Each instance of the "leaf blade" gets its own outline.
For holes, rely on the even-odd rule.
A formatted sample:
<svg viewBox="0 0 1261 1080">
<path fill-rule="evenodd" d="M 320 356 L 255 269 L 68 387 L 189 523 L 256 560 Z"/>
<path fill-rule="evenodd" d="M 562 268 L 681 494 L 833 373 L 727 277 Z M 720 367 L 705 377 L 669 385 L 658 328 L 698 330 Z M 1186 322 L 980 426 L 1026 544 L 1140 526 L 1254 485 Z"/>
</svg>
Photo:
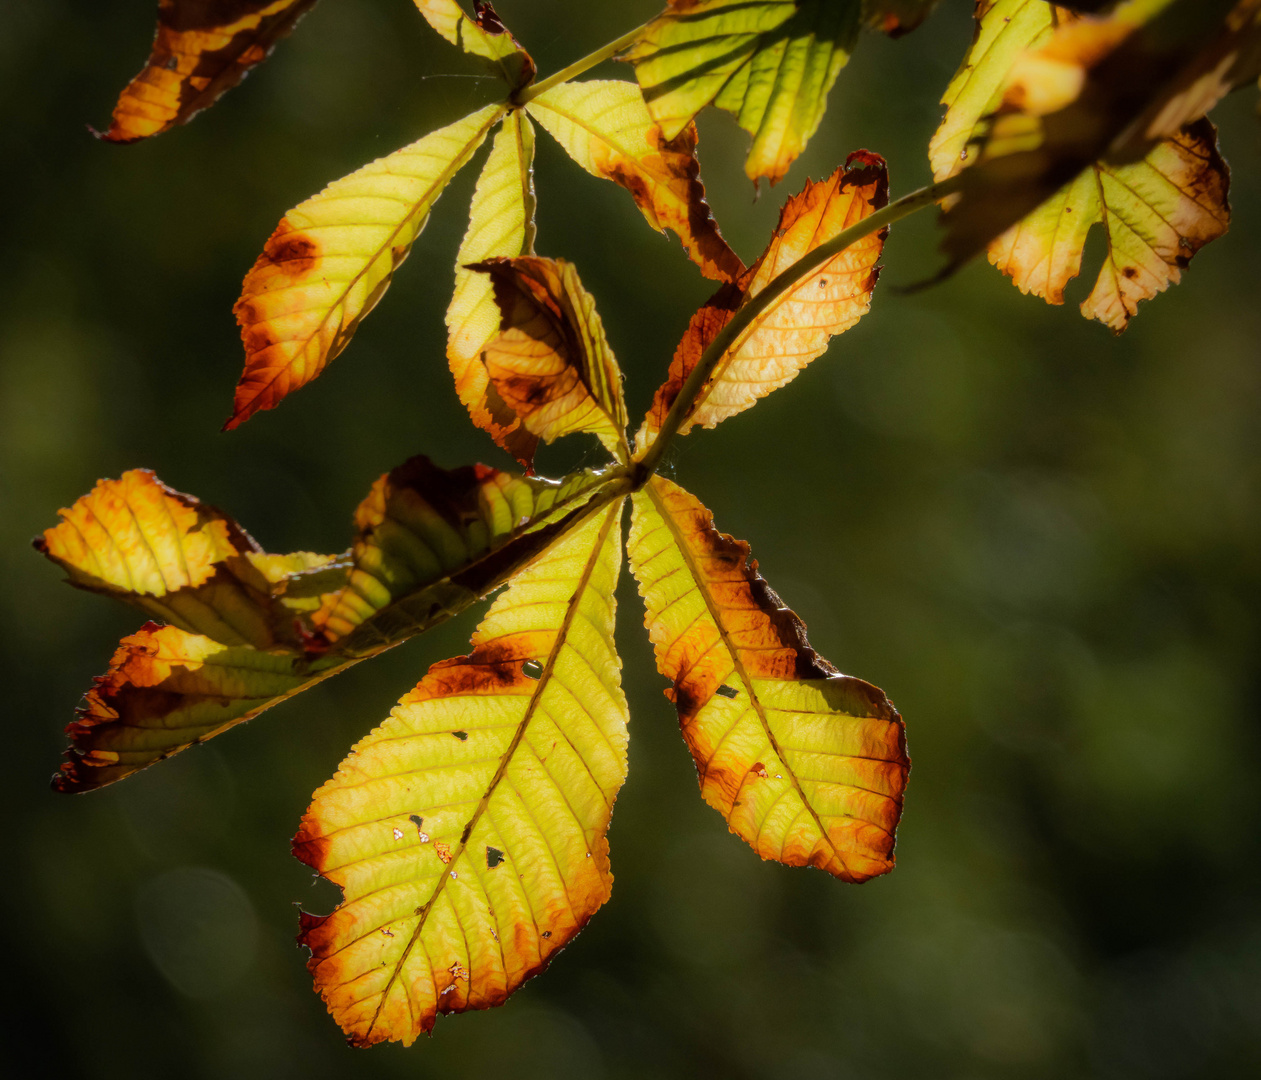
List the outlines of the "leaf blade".
<svg viewBox="0 0 1261 1080">
<path fill-rule="evenodd" d="M 246 354 L 245 368 L 235 391 L 233 415 L 224 426 L 229 431 L 259 411 L 274 408 L 286 396 L 317 377 L 349 342 L 362 318 L 375 306 L 426 223 L 430 209 L 451 178 L 468 161 L 506 109 L 501 105 L 490 105 L 338 180 L 285 215 L 244 281 L 242 295 L 234 308 Z"/>
<path fill-rule="evenodd" d="M 694 126 L 685 125 L 668 140 L 650 115 L 635 84 L 613 80 L 593 80 L 559 85 L 532 99 L 525 108 L 579 166 L 597 177 L 609 179 L 628 190 L 651 226 L 659 231 L 673 230 L 705 277 L 722 281 L 731 280 L 743 271 L 743 263 L 724 240 L 705 197 L 696 156 L 697 135 Z"/>
<path fill-rule="evenodd" d="M 535 77 L 536 67 L 530 55 L 519 45 L 500 20 L 489 2 L 475 3 L 476 15 L 471 19 L 456 0 L 415 0 L 418 9 L 431 27 L 452 44 L 487 62 L 514 91 L 530 84 Z"/>
<path fill-rule="evenodd" d="M 625 437 L 627 418 L 622 389 L 623 375 L 608 345 L 593 296 L 585 290 L 572 263 L 525 255 L 515 259 L 492 259 L 469 266 L 491 278 L 494 302 L 501 313 L 501 328 L 482 348 L 481 359 L 497 398 L 514 416 L 513 428 L 494 421 L 486 428 L 508 452 L 515 452 L 528 468 L 538 441 L 552 442 L 565 435 L 586 431 L 596 434 L 607 449 L 624 464 L 630 459 Z"/>
<path fill-rule="evenodd" d="M 333 779 L 317 792 L 294 840 L 294 854 L 343 888 L 345 898 L 328 918 L 305 916 L 300 940 L 313 950 L 309 967 L 334 1017 L 357 1046 L 396 1038 L 407 1044 L 432 1027 L 438 1013 L 498 1005 L 576 934 L 610 893 L 606 832 L 612 805 L 626 773 L 626 708 L 612 636 L 620 547 L 620 501 L 604 510 L 509 587 L 478 628 L 470 655 L 437 664 L 376 731 L 358 744 Z M 542 666 L 535 679 L 524 670 L 532 663 Z"/>
<path fill-rule="evenodd" d="M 447 357 L 459 397 L 476 425 L 486 430 L 496 419 L 487 395 L 489 379 L 480 358 L 483 345 L 499 331 L 500 315 L 489 276 L 465 267 L 496 257 L 512 258 L 533 253 L 535 232 L 534 219 L 536 201 L 533 184 L 534 128 L 525 110 L 515 110 L 505 118 L 478 180 L 470 207 L 469 224 L 456 258 L 455 289 L 445 317 L 448 330 Z M 500 416 L 501 427 L 511 424 L 511 418 Z M 517 457 L 517 443 L 505 449 Z"/>
<path fill-rule="evenodd" d="M 1198 249 L 1227 231 L 1229 171 L 1217 149 L 1215 128 L 1203 118 L 1173 136 L 1157 141 L 1140 160 L 1119 165 L 1098 159 L 986 246 L 989 259 L 1022 290 L 1055 305 L 1063 303 L 1064 287 L 1079 273 L 1087 236 L 1096 225 L 1103 229 L 1108 252 L 1090 296 L 1081 306 L 1082 315 L 1099 320 L 1120 334 L 1140 304 L 1180 279 L 1180 273 Z M 973 143 L 986 137 L 988 119 L 1011 92 L 1011 72 L 1027 59 L 1066 48 L 1062 36 L 1078 25 L 1076 16 L 1066 10 L 1024 0 L 998 0 L 978 8 L 977 39 L 942 100 L 950 107 L 930 146 L 930 160 L 939 181 L 968 166 Z"/>
<path fill-rule="evenodd" d="M 68 572 L 73 585 L 127 602 L 169 625 L 148 624 L 121 642 L 105 675 L 97 678 L 75 720 L 66 729 L 71 742 L 53 787 L 65 793 L 99 788 L 250 719 L 273 705 L 458 613 L 535 560 L 597 507 L 602 475 L 579 472 L 560 482 L 516 476 L 481 466 L 447 472 L 418 457 L 378 480 L 356 516 L 360 532 L 348 556 L 266 555 L 233 520 L 139 470 L 97 485 L 36 543 L 37 548 Z"/>
<path fill-rule="evenodd" d="M 268 56 L 276 43 L 290 33 L 300 18 L 313 6 L 316 0 L 222 0 L 213 4 L 203 0 L 159 0 L 158 31 L 146 66 L 123 91 L 115 107 L 110 127 L 101 137 L 115 143 L 129 143 L 161 133 L 185 122 L 214 102 Z"/>
<path fill-rule="evenodd" d="M 745 171 L 755 183 L 764 177 L 777 184 L 803 150 L 822 120 L 828 95 L 856 42 L 863 6 L 858 0 L 672 0 L 667 10 L 647 27 L 643 36 L 625 56 L 634 66 L 648 108 L 668 138 L 682 130 L 702 108 L 711 103 L 732 113 L 753 138 Z"/>
<path fill-rule="evenodd" d="M 851 327 L 868 309 L 880 269 L 878 262 L 888 230 L 884 228 L 851 245 L 805 276 L 767 308 L 727 349 L 689 409 L 678 431 L 684 435 L 695 425 L 709 428 L 753 406 L 759 399 L 788 383 L 827 348 L 830 337 Z M 883 158 L 866 151 L 857 151 L 824 182 L 808 181 L 802 192 L 785 203 L 774 235 L 764 254 L 738 281 L 720 289 L 692 319 L 672 361 L 666 381 L 659 387 L 639 435 L 640 446 L 655 437 L 688 377 L 714 338 L 737 312 L 798 259 L 850 226 L 888 203 L 888 176 Z"/>
<path fill-rule="evenodd" d="M 793 865 L 816 865 L 842 880 L 860 882 L 893 869 L 893 843 L 909 766 L 901 717 L 878 688 L 839 673 L 809 647 L 802 624 L 760 577 L 747 545 L 715 530 L 711 514 L 693 496 L 669 481 L 656 476 L 634 497 L 628 557 L 646 606 L 646 622 L 661 672 L 673 683 L 667 693 L 678 709 L 682 733 L 696 763 L 703 797 L 760 856 Z"/>
</svg>

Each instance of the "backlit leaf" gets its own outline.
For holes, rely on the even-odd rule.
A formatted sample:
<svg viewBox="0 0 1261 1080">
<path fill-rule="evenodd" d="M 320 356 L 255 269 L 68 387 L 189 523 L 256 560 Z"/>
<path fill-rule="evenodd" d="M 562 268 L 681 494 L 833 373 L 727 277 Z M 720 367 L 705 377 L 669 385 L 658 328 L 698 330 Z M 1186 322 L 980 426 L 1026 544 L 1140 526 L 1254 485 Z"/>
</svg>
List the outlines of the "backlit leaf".
<svg viewBox="0 0 1261 1080">
<path fill-rule="evenodd" d="M 67 731 L 72 742 L 54 786 L 63 792 L 97 788 L 220 733 L 322 679 L 442 621 L 496 589 L 582 519 L 602 480 L 598 473 L 578 473 L 560 482 L 514 476 L 481 466 L 446 472 L 417 457 L 379 480 L 355 517 L 359 532 L 350 555 L 337 559 L 305 553 L 269 556 L 232 520 L 139 470 L 100 484 L 75 504 L 35 546 L 68 571 L 72 584 L 123 600 L 170 624 L 150 623 L 122 641 L 106 676 L 99 677 Z"/>
<path fill-rule="evenodd" d="M 314 379 L 345 348 L 362 318 L 375 306 L 427 221 L 432 206 L 449 181 L 469 159 L 504 112 L 504 106 L 491 105 L 333 183 L 285 215 L 246 278 L 235 309 L 246 353 L 245 369 L 236 390 L 233 415 L 224 427 L 231 430 L 259 410 L 273 408 L 288 394 Z"/>
<path fill-rule="evenodd" d="M 475 0 L 475 18 L 469 18 L 456 0 L 416 0 L 417 7 L 431 26 L 447 40 L 467 52 L 484 60 L 515 90 L 532 82 L 536 72 L 533 60 L 506 29 L 488 0 Z"/>
<path fill-rule="evenodd" d="M 682 733 L 695 761 L 704 798 L 761 857 L 793 865 L 815 865 L 844 880 L 860 882 L 893 869 L 893 843 L 909 767 L 902 719 L 881 691 L 866 682 L 842 675 L 809 647 L 803 625 L 759 575 L 748 545 L 714 529 L 711 514 L 693 496 L 669 481 L 656 476 L 635 496 L 628 555 L 647 609 L 646 622 L 661 671 L 674 684 L 667 694 L 677 707 Z"/>
<path fill-rule="evenodd" d="M 517 109 L 505 118 L 478 180 L 472 200 L 468 228 L 457 256 L 454 293 L 446 314 L 448 337 L 447 356 L 461 402 L 468 408 L 475 424 L 489 431 L 492 422 L 507 430 L 515 420 L 487 398 L 488 377 L 480 356 L 484 344 L 499 331 L 501 314 L 494 300 L 492 282 L 486 274 L 465 269 L 470 264 L 497 257 L 513 258 L 533 252 L 535 200 L 533 180 L 534 128 L 525 112 Z M 524 456 L 526 432 L 505 448 L 516 457 Z"/>
<path fill-rule="evenodd" d="M 506 430 L 493 422 L 487 429 L 506 450 L 518 446 L 517 455 L 529 467 L 538 441 L 551 442 L 566 434 L 591 431 L 624 463 L 629 457 L 625 441 L 626 413 L 622 392 L 622 374 L 607 343 L 593 297 L 583 287 L 572 263 L 526 255 L 516 259 L 495 259 L 471 265 L 471 269 L 487 274 L 493 283 L 493 298 L 502 315 L 501 330 L 484 345 L 481 357 L 495 397 L 512 412 L 514 428 Z"/>
<path fill-rule="evenodd" d="M 472 653 L 436 664 L 382 725 L 357 744 L 334 777 L 317 792 L 294 840 L 294 855 L 343 888 L 343 901 L 329 917 L 304 916 L 301 940 L 312 952 L 308 965 L 331 1012 L 355 1046 L 396 1039 L 408 1045 L 434 1025 L 436 1015 L 494 1006 L 546 966 L 608 898 L 611 888 L 606 832 L 616 795 L 626 776 L 627 711 L 612 636 L 621 548 L 620 501 L 601 512 L 518 578 L 494 604 L 474 636 Z"/>
<path fill-rule="evenodd" d="M 698 395 L 678 431 L 683 435 L 694 425 L 709 427 L 752 406 L 757 400 L 791 381 L 805 366 L 826 350 L 830 337 L 851 327 L 867 311 L 880 268 L 877 264 L 887 233 L 886 227 L 855 243 L 810 273 L 773 303 L 731 344 Z M 801 257 L 888 203 L 888 178 L 884 159 L 867 151 L 857 151 L 827 181 L 808 181 L 802 192 L 785 203 L 773 238 L 760 259 L 734 284 L 722 287 L 693 318 L 674 356 L 666 382 L 659 388 L 640 435 L 640 443 L 656 434 L 685 381 L 712 340 L 740 308 Z"/>
<path fill-rule="evenodd" d="M 1153 193 L 1139 213 L 1160 213 L 1171 197 L 1166 182 L 1189 185 L 1198 199 L 1201 183 L 1224 188 L 1220 178 L 1196 177 L 1197 166 L 1147 159 L 1162 139 L 1176 139 L 1232 88 L 1254 80 L 1261 69 L 1261 0 L 1129 0 L 1106 17 L 1065 20 L 1041 44 L 1016 54 L 1004 77 L 995 115 L 980 132 L 957 201 L 944 216 L 949 273 L 1097 163 L 1116 172 L 1144 160 L 1163 176 L 1164 193 Z M 1146 287 L 1124 301 L 1101 302 L 1093 309 L 1113 326 L 1123 325 L 1136 300 L 1160 290 L 1165 272 L 1151 264 L 1148 269 L 1134 268 Z M 1203 139 L 1193 138 L 1192 157 L 1205 159 Z M 1003 17 L 988 5 L 981 13 L 994 21 Z M 1203 226 L 1196 224 L 1187 238 L 1193 245 Z M 1155 257 L 1167 263 L 1157 240 Z M 1221 219 L 1218 206 L 1208 216 Z M 1176 280 L 1176 261 L 1168 278 Z M 1038 18 L 1036 9 L 1024 17 Z"/>
<path fill-rule="evenodd" d="M 351 552 L 351 568 L 343 587 L 322 597 L 321 608 L 311 618 L 313 627 L 342 655 L 369 656 L 451 616 L 488 594 L 549 547 L 586 513 L 605 476 L 592 470 L 575 473 L 561 481 L 516 475 L 480 465 L 452 470 L 441 469 L 420 455 L 380 478 L 355 513 L 356 536 Z"/>
<path fill-rule="evenodd" d="M 103 137 L 113 142 L 130 142 L 159 133 L 185 122 L 239 82 L 249 70 L 262 61 L 316 0 L 159 0 L 158 29 L 146 68 L 125 88 L 114 110 L 112 124 Z"/>
<path fill-rule="evenodd" d="M 1087 235 L 1096 224 L 1104 229 L 1108 253 L 1091 296 L 1082 304 L 1082 312 L 1121 332 L 1139 304 L 1180 279 L 1180 271 L 1200 247 L 1226 232 L 1229 220 L 1227 197 L 1229 171 L 1217 151 L 1214 127 L 1203 118 L 1172 138 L 1160 139 L 1141 161 L 1120 165 L 1097 161 L 987 246 L 989 258 L 1023 290 L 1055 304 L 1062 304 L 1064 286 L 1079 273 Z M 950 107 L 929 148 L 936 180 L 944 179 L 966 166 L 987 129 L 987 116 L 1003 105 L 1011 69 L 1025 56 L 1043 54 L 1047 41 L 1076 25 L 1077 16 L 1037 0 L 999 0 L 980 5 L 977 39 L 942 101 Z"/>
<path fill-rule="evenodd" d="M 618 81 L 585 81 L 559 85 L 528 102 L 527 110 L 561 145 L 575 162 L 595 176 L 612 180 L 629 191 L 650 225 L 661 232 L 668 227 L 675 232 L 702 273 L 713 280 L 731 280 L 742 272 L 744 265 L 723 239 L 705 197 L 696 156 L 697 132 L 688 122 L 676 127 L 667 139 L 649 113 L 635 84 Z"/>
<path fill-rule="evenodd" d="M 773 184 L 782 178 L 817 128 L 825 111 L 827 96 L 856 42 L 863 0 L 671 0 L 668 9 L 647 27 L 643 35 L 624 57 L 633 63 L 648 109 L 667 139 L 677 136 L 700 110 L 711 103 L 732 113 L 753 139 L 745 170 L 752 181 L 767 176 Z"/>
</svg>

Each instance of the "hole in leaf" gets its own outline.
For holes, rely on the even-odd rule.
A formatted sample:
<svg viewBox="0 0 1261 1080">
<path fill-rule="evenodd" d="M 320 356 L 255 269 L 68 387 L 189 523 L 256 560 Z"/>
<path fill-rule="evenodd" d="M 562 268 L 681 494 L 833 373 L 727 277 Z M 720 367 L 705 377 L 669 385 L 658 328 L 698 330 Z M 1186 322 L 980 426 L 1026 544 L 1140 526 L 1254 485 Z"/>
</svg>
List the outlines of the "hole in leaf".
<svg viewBox="0 0 1261 1080">
<path fill-rule="evenodd" d="M 468 733 L 462 730 L 452 731 L 453 736 L 462 741 L 466 741 L 468 738 Z"/>
<path fill-rule="evenodd" d="M 543 667 L 542 663 L 536 660 L 529 660 L 524 663 L 522 667 L 523 674 L 532 679 L 538 679 L 541 675 L 543 671 Z"/>
<path fill-rule="evenodd" d="M 739 692 L 737 689 L 727 685 L 723 685 L 716 689 L 717 694 L 729 699 L 733 699 L 739 696 Z"/>
<path fill-rule="evenodd" d="M 503 862 L 505 858 L 504 851 L 491 846 L 487 846 L 486 851 L 486 857 L 487 867 L 491 869 L 495 868 Z"/>
</svg>

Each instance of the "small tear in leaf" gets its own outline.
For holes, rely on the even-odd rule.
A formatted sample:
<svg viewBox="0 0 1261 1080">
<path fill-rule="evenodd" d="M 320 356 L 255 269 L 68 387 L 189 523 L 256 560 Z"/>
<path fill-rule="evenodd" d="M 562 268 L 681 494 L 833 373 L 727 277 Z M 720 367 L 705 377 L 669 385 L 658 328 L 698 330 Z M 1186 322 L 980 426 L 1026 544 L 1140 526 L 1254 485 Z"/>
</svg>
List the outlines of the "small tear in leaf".
<svg viewBox="0 0 1261 1080">
<path fill-rule="evenodd" d="M 729 699 L 733 699 L 739 696 L 739 690 L 727 685 L 721 685 L 716 691 L 717 694 Z"/>
<path fill-rule="evenodd" d="M 384 936 L 395 937 L 392 931 L 387 928 L 382 928 L 382 932 Z"/>
<path fill-rule="evenodd" d="M 495 868 L 503 862 L 505 858 L 503 851 L 491 846 L 487 846 L 486 853 L 487 868 L 491 869 Z"/>
<path fill-rule="evenodd" d="M 467 741 L 468 737 L 468 732 L 461 730 L 457 731 L 453 731 L 452 733 L 455 737 L 461 741 Z"/>
<path fill-rule="evenodd" d="M 523 674 L 532 679 L 539 679 L 543 671 L 543 667 L 542 663 L 536 660 L 529 660 L 524 663 L 522 667 Z"/>
<path fill-rule="evenodd" d="M 543 931 L 540 937 L 547 938 L 551 938 L 551 931 Z"/>
<path fill-rule="evenodd" d="M 761 778 L 765 779 L 768 775 L 767 771 L 763 763 L 759 761 L 754 763 L 750 770 L 751 773 L 755 774 Z"/>
</svg>

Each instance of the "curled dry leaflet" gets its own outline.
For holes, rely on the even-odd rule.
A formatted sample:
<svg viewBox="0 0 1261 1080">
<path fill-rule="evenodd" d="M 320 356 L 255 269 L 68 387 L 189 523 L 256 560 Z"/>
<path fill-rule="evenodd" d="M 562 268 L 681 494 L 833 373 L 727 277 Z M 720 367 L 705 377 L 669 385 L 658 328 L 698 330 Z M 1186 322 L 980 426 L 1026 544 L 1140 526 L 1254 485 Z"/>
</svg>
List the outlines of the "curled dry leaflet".
<svg viewBox="0 0 1261 1080">
<path fill-rule="evenodd" d="M 218 734 L 498 592 L 464 655 L 436 663 L 315 793 L 293 839 L 293 854 L 343 890 L 335 911 L 300 916 L 314 986 L 353 1045 L 415 1040 L 440 1014 L 493 1006 L 546 967 L 611 895 L 608 823 L 627 770 L 628 715 L 614 638 L 615 588 L 626 560 L 646 607 L 645 623 L 705 799 L 760 857 L 858 883 L 890 871 L 909 767 L 903 720 L 884 693 L 815 653 L 802 623 L 762 577 L 746 543 L 720 532 L 701 500 L 657 472 L 671 440 L 730 419 L 790 382 L 870 309 L 889 225 L 920 208 L 940 207 L 946 274 L 981 251 L 1022 290 L 1059 305 L 1093 228 L 1107 237 L 1107 256 L 1081 312 L 1118 332 L 1229 225 L 1229 172 L 1206 112 L 1261 72 L 1261 0 L 1130 0 L 1112 5 L 976 0 L 974 41 L 943 95 L 944 117 L 928 148 L 935 184 L 891 201 L 885 160 L 865 148 L 787 199 L 764 250 L 748 267 L 724 240 L 701 183 L 695 115 L 709 106 L 730 111 L 751 138 L 745 173 L 756 184 L 783 180 L 824 117 L 829 92 L 865 32 L 901 36 L 930 15 L 936 0 L 672 0 L 660 15 L 547 79 L 488 2 L 414 0 L 425 23 L 503 82 L 501 99 L 331 183 L 283 215 L 247 276 L 236 308 L 246 359 L 226 427 L 234 428 L 321 375 L 384 295 L 449 182 L 485 145 L 447 312 L 447 363 L 470 419 L 521 464 L 521 473 L 477 465 L 447 469 L 419 455 L 379 477 L 358 506 L 346 551 L 266 553 L 234 519 L 138 469 L 98 483 L 35 542 L 77 587 L 126 601 L 146 614 L 83 699 L 54 788 L 67 793 L 96 790 Z M 716 291 L 692 318 L 632 439 L 616 354 L 576 265 L 537 252 L 532 161 L 539 127 L 584 171 L 622 187 L 655 230 L 669 230 Z M 298 24 L 315 0 L 159 0 L 157 36 L 147 66 L 122 93 L 104 140 L 128 144 L 184 123 L 234 85 Z M 608 463 L 554 480 L 533 474 L 537 445 L 577 434 L 596 437 Z M 614 58 L 632 78 L 582 79 L 587 70 Z"/>
</svg>

